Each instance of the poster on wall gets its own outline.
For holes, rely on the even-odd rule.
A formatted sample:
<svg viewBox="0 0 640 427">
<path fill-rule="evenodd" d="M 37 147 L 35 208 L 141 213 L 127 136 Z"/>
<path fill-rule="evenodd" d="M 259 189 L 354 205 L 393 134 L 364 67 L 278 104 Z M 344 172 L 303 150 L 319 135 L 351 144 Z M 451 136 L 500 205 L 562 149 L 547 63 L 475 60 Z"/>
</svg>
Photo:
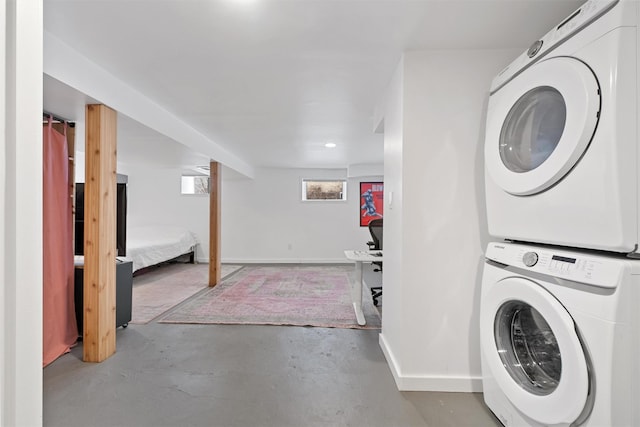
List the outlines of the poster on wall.
<svg viewBox="0 0 640 427">
<path fill-rule="evenodd" d="M 360 226 L 364 227 L 368 226 L 369 222 L 374 219 L 379 219 L 383 218 L 384 200 L 384 194 L 383 190 L 384 186 L 383 182 L 360 182 Z"/>
</svg>

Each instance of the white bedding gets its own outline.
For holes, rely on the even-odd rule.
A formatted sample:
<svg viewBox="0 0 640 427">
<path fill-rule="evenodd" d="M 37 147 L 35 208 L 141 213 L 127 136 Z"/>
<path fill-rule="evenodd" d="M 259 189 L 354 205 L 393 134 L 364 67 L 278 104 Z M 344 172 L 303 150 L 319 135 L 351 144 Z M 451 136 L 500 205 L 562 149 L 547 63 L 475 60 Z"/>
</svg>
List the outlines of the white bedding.
<svg viewBox="0 0 640 427">
<path fill-rule="evenodd" d="M 126 258 L 130 259 L 133 263 L 133 271 L 169 260 L 190 252 L 195 251 L 195 247 L 198 243 L 194 233 L 182 227 L 170 226 L 143 226 L 141 227 L 131 227 L 127 229 L 127 235 Z"/>
</svg>

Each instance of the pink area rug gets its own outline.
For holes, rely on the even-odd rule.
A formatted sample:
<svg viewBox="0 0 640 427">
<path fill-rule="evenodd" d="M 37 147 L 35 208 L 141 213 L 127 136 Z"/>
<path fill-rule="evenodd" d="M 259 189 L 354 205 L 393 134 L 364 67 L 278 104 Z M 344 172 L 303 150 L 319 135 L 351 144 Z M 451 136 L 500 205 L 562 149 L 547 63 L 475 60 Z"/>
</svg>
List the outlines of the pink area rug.
<svg viewBox="0 0 640 427">
<path fill-rule="evenodd" d="M 198 292 L 208 287 L 208 264 L 187 264 L 178 263 L 160 266 L 134 278 L 132 294 L 132 324 L 146 324 Z M 225 277 L 243 267 L 238 265 L 223 264 L 221 270 L 221 276 Z"/>
<path fill-rule="evenodd" d="M 354 266 L 245 266 L 244 268 L 217 286 L 206 291 L 177 308 L 159 321 L 162 323 L 287 325 L 304 326 L 377 329 L 381 327 L 381 319 L 373 305 L 366 289 L 363 298 L 363 309 L 366 321 L 366 326 L 359 326 L 356 321 L 350 293 L 350 282 L 353 278 Z"/>
</svg>

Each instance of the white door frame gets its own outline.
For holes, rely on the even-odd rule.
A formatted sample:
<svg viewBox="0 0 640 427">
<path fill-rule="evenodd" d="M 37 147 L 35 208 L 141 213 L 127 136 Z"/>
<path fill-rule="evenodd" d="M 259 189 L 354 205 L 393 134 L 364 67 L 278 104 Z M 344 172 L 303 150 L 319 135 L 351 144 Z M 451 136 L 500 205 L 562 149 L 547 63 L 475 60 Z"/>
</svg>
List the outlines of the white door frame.
<svg viewBox="0 0 640 427">
<path fill-rule="evenodd" d="M 34 426 L 42 424 L 42 166 L 42 130 L 37 117 L 42 113 L 43 93 L 42 87 L 43 69 L 43 0 L 0 0 L 0 24 L 5 31 L 0 31 L 0 92 L 3 100 L 0 104 L 0 171 L 0 213 L 0 317 L 0 425 L 25 425 Z"/>
</svg>

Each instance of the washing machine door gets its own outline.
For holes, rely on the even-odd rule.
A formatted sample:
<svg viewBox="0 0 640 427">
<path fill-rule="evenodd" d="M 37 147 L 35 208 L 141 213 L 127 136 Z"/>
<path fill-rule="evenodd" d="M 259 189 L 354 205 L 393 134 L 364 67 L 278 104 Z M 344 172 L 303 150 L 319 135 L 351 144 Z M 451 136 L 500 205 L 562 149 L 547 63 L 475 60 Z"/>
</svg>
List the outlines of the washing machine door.
<svg viewBox="0 0 640 427">
<path fill-rule="evenodd" d="M 503 190 L 514 195 L 524 196 L 539 193 L 551 187 L 564 177 L 575 165 L 588 147 L 598 123 L 600 106 L 600 92 L 598 82 L 590 68 L 577 59 L 566 57 L 557 57 L 545 60 L 532 66 L 509 82 L 490 97 L 488 113 L 485 146 L 485 163 L 488 173 Z"/>
<path fill-rule="evenodd" d="M 492 375 L 500 388 L 513 405 L 526 416 L 544 425 L 569 424 L 577 420 L 583 413 L 587 404 L 590 384 L 586 357 L 571 316 L 557 299 L 544 288 L 531 280 L 519 276 L 500 280 L 483 295 L 481 319 L 481 340 L 482 350 Z"/>
</svg>

